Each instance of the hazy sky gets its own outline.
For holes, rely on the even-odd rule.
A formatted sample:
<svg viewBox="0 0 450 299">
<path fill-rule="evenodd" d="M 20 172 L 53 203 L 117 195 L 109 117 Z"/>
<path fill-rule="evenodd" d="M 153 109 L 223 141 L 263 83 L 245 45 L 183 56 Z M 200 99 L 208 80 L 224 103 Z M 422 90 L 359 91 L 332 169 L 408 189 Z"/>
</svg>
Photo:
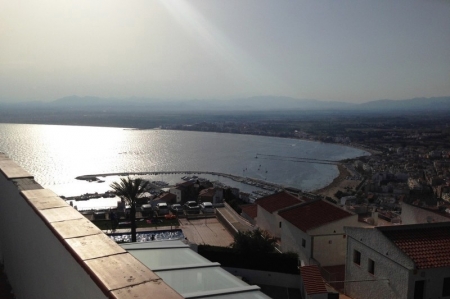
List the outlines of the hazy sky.
<svg viewBox="0 0 450 299">
<path fill-rule="evenodd" d="M 354 0 L 281 0 L 141 0 L 0 0 L 0 101 L 39 100 L 48 101 L 69 95 L 111 97 L 127 97 L 223 99 L 264 95 L 288 96 L 296 98 L 361 102 L 378 99 L 399 99 L 450 95 L 450 0 Z"/>
</svg>

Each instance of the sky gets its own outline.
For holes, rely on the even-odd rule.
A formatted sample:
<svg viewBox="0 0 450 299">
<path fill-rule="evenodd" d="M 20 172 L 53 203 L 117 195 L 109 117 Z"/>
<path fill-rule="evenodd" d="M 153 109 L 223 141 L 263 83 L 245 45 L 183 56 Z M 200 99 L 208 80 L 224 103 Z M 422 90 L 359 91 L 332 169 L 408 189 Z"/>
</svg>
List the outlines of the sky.
<svg viewBox="0 0 450 299">
<path fill-rule="evenodd" d="M 282 0 L 64 0 L 0 0 L 0 102 L 37 101 L 51 101 L 69 95 L 123 98 L 138 97 L 165 99 L 201 99 L 222 100 L 256 96 L 284 96 L 302 99 L 314 99 L 358 103 L 381 99 L 401 99 L 450 95 L 450 0 L 353 0 Z"/>
</svg>

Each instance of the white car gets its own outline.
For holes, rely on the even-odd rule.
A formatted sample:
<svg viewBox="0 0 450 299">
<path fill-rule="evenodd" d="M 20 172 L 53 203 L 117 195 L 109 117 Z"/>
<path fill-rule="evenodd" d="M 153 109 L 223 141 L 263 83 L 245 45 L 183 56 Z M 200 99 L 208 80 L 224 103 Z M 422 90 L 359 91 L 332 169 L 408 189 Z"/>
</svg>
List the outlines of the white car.
<svg viewBox="0 0 450 299">
<path fill-rule="evenodd" d="M 214 208 L 211 202 L 204 202 L 200 204 L 200 208 L 203 213 L 214 213 Z"/>
<path fill-rule="evenodd" d="M 156 204 L 156 211 L 158 215 L 159 216 L 169 214 L 169 208 L 167 204 L 168 203 L 162 202 Z"/>
</svg>

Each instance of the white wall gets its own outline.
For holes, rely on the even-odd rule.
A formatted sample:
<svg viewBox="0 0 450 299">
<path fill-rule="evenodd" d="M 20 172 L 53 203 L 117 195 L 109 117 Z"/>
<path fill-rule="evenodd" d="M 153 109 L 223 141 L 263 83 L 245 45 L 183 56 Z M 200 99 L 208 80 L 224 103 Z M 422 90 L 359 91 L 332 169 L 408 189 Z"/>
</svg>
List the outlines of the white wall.
<svg viewBox="0 0 450 299">
<path fill-rule="evenodd" d="M 347 242 L 344 227 L 347 226 L 359 227 L 368 225 L 357 221 L 359 220 L 356 214 L 349 217 L 312 229 L 307 233 L 312 236 L 313 244 L 313 250 L 312 257 L 319 262 L 321 266 L 345 265 Z"/>
<path fill-rule="evenodd" d="M 450 214 L 449 217 L 442 216 L 438 214 L 406 203 L 402 203 L 402 211 L 401 216 L 402 224 L 406 225 L 409 224 L 431 223 L 436 222 L 450 222 Z"/>
<path fill-rule="evenodd" d="M 305 265 L 310 265 L 310 259 L 312 255 L 311 249 L 312 245 L 312 240 L 310 236 L 296 227 L 290 223 L 284 220 L 282 224 L 281 237 L 281 252 L 296 252 L 299 256 L 300 261 L 302 266 Z M 302 245 L 302 238 L 306 242 L 304 248 Z M 259 219 L 259 213 L 258 216 Z"/>
<path fill-rule="evenodd" d="M 257 208 L 257 226 L 264 230 L 268 231 L 272 235 L 277 238 L 281 238 L 281 230 L 279 226 L 279 222 L 282 221 L 277 212 L 271 213 L 270 213 L 263 208 L 258 205 Z"/>
<path fill-rule="evenodd" d="M 34 181 L 30 175 L 3 154 L 0 153 L 0 256 L 3 267 L 17 299 L 57 299 L 64 298 L 71 299 L 132 298 L 145 298 L 150 291 L 156 293 L 162 298 L 182 299 L 182 297 L 151 271 L 107 237 L 97 228 L 50 190 L 46 190 Z M 24 191 L 23 198 L 19 191 Z"/>
<path fill-rule="evenodd" d="M 351 216 L 310 230 L 306 233 L 283 219 L 281 234 L 281 248 L 282 252 L 291 251 L 298 253 L 300 258 L 305 265 L 310 265 L 310 258 L 313 258 L 320 263 L 321 266 L 332 266 L 345 264 L 347 241 L 345 235 L 344 226 L 368 226 L 365 224 L 358 222 L 356 214 Z M 302 239 L 306 240 L 305 248 L 302 245 Z"/>
<path fill-rule="evenodd" d="M 182 198 L 182 194 L 181 190 L 180 190 L 176 188 L 170 188 L 170 193 L 176 195 L 176 203 L 181 203 Z"/>
<path fill-rule="evenodd" d="M 40 298 L 45 299 L 76 298 L 107 298 L 86 272 L 67 250 L 42 220 L 21 196 L 13 181 L 9 181 L 0 173 L 0 247 L 1 257 L 5 267 L 5 272 L 17 298 L 19 299 Z"/>
<path fill-rule="evenodd" d="M 407 298 L 407 292 L 409 270 L 401 265 L 385 258 L 378 252 L 360 243 L 349 236 L 346 264 L 346 281 L 356 281 L 345 283 L 345 293 L 354 299 L 376 298 L 393 299 Z M 361 265 L 356 265 L 353 261 L 353 250 L 361 251 Z M 375 263 L 375 274 L 373 275 L 368 272 L 368 260 L 370 257 Z"/>
</svg>

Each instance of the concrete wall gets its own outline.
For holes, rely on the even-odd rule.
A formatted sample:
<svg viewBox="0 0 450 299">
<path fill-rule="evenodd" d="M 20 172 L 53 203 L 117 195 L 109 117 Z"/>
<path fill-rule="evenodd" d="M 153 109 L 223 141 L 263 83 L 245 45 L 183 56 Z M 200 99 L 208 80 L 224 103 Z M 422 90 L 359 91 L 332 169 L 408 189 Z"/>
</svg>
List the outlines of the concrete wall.
<svg viewBox="0 0 450 299">
<path fill-rule="evenodd" d="M 281 252 L 296 252 L 299 256 L 300 261 L 302 266 L 306 265 L 310 265 L 310 259 L 312 256 L 312 238 L 306 233 L 302 231 L 295 226 L 288 222 L 283 220 L 282 226 L 281 237 Z M 303 238 L 305 241 L 305 246 L 302 245 Z M 259 219 L 259 213 L 258 216 Z"/>
<path fill-rule="evenodd" d="M 313 250 L 312 257 L 319 262 L 321 266 L 327 266 L 344 265 L 345 263 L 347 243 L 344 227 L 347 226 L 359 227 L 368 225 L 358 222 L 358 217 L 356 214 L 349 217 L 312 229 L 308 233 L 313 237 Z"/>
<path fill-rule="evenodd" d="M 90 277 L 89 275 L 73 257 L 20 195 L 18 190 L 13 181 L 7 181 L 0 174 L 0 214 L 0 223 L 1 255 L 8 278 L 17 298 L 107 298 L 103 292 Z"/>
<path fill-rule="evenodd" d="M 284 220 L 282 224 L 281 241 L 281 248 L 282 252 L 291 251 L 298 253 L 303 265 L 309 265 L 311 257 L 322 265 L 320 266 L 332 266 L 345 264 L 347 242 L 344 229 L 344 226 L 350 225 L 355 226 L 365 226 L 367 225 L 359 222 L 356 214 L 351 216 L 311 230 L 304 232 L 295 226 Z M 302 239 L 306 240 L 305 246 L 302 246 Z"/>
<path fill-rule="evenodd" d="M 426 280 L 425 287 L 425 298 L 440 298 L 442 293 L 442 286 L 444 277 L 450 276 L 449 267 L 445 268 L 421 270 L 415 270 L 415 266 L 414 262 L 381 233 L 376 229 L 352 228 L 345 228 L 347 235 L 348 243 L 346 265 L 346 281 L 353 280 L 369 280 L 366 282 L 347 282 L 345 285 L 345 290 L 347 294 L 356 299 L 361 298 L 398 298 L 400 299 L 413 298 L 415 281 L 422 280 Z M 353 261 L 354 250 L 361 252 L 361 265 L 356 265 Z M 375 262 L 375 269 L 374 274 L 368 273 L 368 266 L 369 258 Z"/>
<path fill-rule="evenodd" d="M 257 206 L 257 226 L 264 230 L 268 231 L 270 234 L 277 238 L 281 238 L 281 228 L 279 227 L 279 223 L 283 220 L 279 217 L 277 212 L 271 213 L 270 213 L 263 208 L 259 206 Z"/>
<path fill-rule="evenodd" d="M 399 255 L 395 254 L 394 247 L 386 240 L 382 241 L 378 240 L 379 246 L 375 249 L 364 244 L 357 238 L 353 235 L 348 237 L 348 248 L 346 266 L 346 279 L 345 290 L 348 295 L 355 299 L 364 298 L 392 298 L 405 299 L 414 297 L 414 289 L 416 281 L 425 280 L 425 285 L 424 298 L 450 298 L 448 297 L 442 297 L 442 293 L 444 282 L 444 278 L 450 277 L 450 267 L 445 267 L 429 269 L 415 269 L 410 265 L 397 261 Z M 361 252 L 361 262 L 359 266 L 353 262 L 353 253 L 355 249 Z M 368 264 L 369 258 L 375 262 L 375 269 L 374 274 L 368 273 Z M 371 237 L 377 236 L 373 233 Z M 378 251 L 381 247 L 382 251 Z M 357 282 L 349 282 L 355 280 Z"/>
<path fill-rule="evenodd" d="M 73 298 L 147 298 L 148 293 L 152 293 L 152 298 L 183 298 L 169 287 L 154 273 L 112 241 L 81 214 L 70 206 L 50 190 L 44 189 L 34 181 L 32 176 L 4 155 L 0 153 L 0 256 L 6 274 L 17 298 L 21 299 L 38 298 L 46 299 Z"/>
<path fill-rule="evenodd" d="M 380 253 L 368 247 L 351 237 L 348 237 L 348 242 L 346 266 L 346 277 L 345 290 L 346 294 L 355 299 L 375 298 L 396 299 L 409 298 L 407 289 L 409 278 L 409 274 L 410 270 L 399 264 L 387 259 Z M 354 250 L 361 252 L 361 262 L 359 266 L 353 262 L 353 254 Z M 368 260 L 369 258 L 375 262 L 375 271 L 373 275 L 368 272 Z M 349 282 L 354 280 L 356 282 Z"/>
</svg>

